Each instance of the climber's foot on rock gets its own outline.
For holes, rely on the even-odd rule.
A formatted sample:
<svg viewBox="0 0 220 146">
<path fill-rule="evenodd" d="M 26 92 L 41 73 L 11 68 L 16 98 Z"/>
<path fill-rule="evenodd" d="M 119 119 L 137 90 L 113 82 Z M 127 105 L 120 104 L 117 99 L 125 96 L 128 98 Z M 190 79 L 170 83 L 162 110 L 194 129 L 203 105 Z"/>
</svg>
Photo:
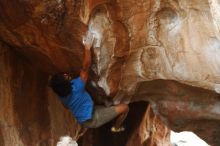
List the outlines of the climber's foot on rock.
<svg viewBox="0 0 220 146">
<path fill-rule="evenodd" d="M 111 132 L 115 133 L 122 132 L 126 129 L 122 126 L 118 128 L 117 128 L 113 126 L 111 129 Z"/>
</svg>

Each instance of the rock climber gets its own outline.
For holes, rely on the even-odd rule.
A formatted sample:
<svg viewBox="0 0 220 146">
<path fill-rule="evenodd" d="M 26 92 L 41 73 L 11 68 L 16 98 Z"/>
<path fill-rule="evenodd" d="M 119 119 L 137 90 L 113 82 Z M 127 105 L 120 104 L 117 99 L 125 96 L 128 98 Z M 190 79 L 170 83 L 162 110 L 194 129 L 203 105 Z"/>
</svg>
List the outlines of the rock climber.
<svg viewBox="0 0 220 146">
<path fill-rule="evenodd" d="M 69 73 L 58 73 L 52 76 L 50 81 L 50 85 L 54 92 L 58 95 L 64 106 L 68 108 L 76 119 L 83 127 L 88 128 L 96 128 L 101 126 L 108 122 L 117 117 L 115 124 L 111 127 L 112 132 L 119 132 L 125 130 L 121 125 L 129 110 L 128 105 L 126 104 L 120 104 L 112 106 L 107 107 L 103 105 L 103 106 L 94 105 L 93 101 L 89 93 L 85 89 L 86 83 L 88 79 L 88 72 L 91 62 L 91 52 L 90 50 L 92 46 L 94 38 L 92 34 L 88 32 L 86 37 L 83 38 L 83 43 L 85 48 L 84 53 L 83 65 L 79 77 L 73 79 Z"/>
</svg>

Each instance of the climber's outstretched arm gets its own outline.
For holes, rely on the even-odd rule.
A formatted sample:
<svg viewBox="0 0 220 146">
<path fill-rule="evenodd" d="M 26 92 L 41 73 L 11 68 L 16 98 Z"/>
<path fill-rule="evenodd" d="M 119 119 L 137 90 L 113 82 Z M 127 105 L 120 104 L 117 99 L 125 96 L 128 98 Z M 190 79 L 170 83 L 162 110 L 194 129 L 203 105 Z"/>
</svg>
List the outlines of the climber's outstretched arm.
<svg viewBox="0 0 220 146">
<path fill-rule="evenodd" d="M 91 64 L 91 52 L 90 50 L 92 46 L 93 42 L 93 35 L 90 33 L 88 33 L 86 37 L 83 38 L 83 43 L 85 47 L 84 55 L 83 64 L 82 68 L 80 72 L 80 78 L 86 83 L 88 78 L 88 74 L 89 68 Z"/>
</svg>

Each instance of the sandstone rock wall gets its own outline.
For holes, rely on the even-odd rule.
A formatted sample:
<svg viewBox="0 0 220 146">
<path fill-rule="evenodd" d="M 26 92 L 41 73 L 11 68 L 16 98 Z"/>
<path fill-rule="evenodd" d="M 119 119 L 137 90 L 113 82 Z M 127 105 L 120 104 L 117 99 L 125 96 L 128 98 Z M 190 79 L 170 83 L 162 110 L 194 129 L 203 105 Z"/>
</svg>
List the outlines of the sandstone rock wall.
<svg viewBox="0 0 220 146">
<path fill-rule="evenodd" d="M 59 70 L 66 71 L 72 70 L 78 73 L 81 63 L 81 59 L 83 51 L 81 40 L 88 26 L 90 30 L 96 34 L 97 41 L 94 46 L 94 65 L 93 70 L 98 77 L 98 85 L 103 88 L 108 95 L 114 95 L 122 90 L 133 93 L 138 82 L 156 79 L 170 79 L 191 85 L 212 90 L 219 92 L 219 52 L 219 23 L 220 5 L 218 0 L 209 0 L 177 1 L 173 0 L 161 1 L 150 0 L 146 1 L 138 1 L 134 0 L 124 1 L 123 0 L 113 1 L 96 0 L 90 1 L 74 1 L 70 0 L 64 1 L 34 1 L 30 2 L 26 1 L 12 1 L 14 2 L 1 1 L 1 11 L 0 36 L 3 41 L 15 47 L 43 69 L 47 72 L 53 72 Z M 38 60 L 41 60 L 46 65 L 42 66 Z"/>
<path fill-rule="evenodd" d="M 84 134 L 86 129 L 82 129 L 76 122 L 71 115 L 61 104 L 55 95 L 48 86 L 48 74 L 42 71 L 23 55 L 4 43 L 1 43 L 0 48 L 0 65 L 1 69 L 0 86 L 1 91 L 0 94 L 0 104 L 1 108 L 0 115 L 0 146 L 7 146 L 11 145 L 16 146 L 55 146 L 60 136 L 68 135 L 76 139 L 77 139 Z M 124 141 L 123 137 L 118 137 L 114 144 L 116 145 L 121 141 L 130 145 L 138 142 L 140 146 L 141 146 L 144 141 L 146 146 L 146 141 L 151 141 L 147 146 L 150 146 L 154 144 L 161 145 L 160 137 L 169 138 L 167 135 L 169 132 L 163 124 L 158 129 L 154 129 L 154 134 L 149 133 L 147 137 L 145 135 L 145 128 L 150 132 L 152 128 L 161 123 L 159 119 L 155 121 L 155 117 L 153 113 L 145 113 L 148 103 L 142 109 L 138 106 L 133 106 L 132 116 L 126 121 L 130 121 L 128 128 L 136 132 L 125 132 L 124 134 L 134 138 Z M 91 145 L 93 140 L 89 144 L 87 133 L 83 139 L 84 139 L 82 144 L 86 142 L 86 146 Z M 95 130 L 93 131 L 101 131 L 105 134 L 110 132 L 110 127 L 103 131 L 103 128 Z M 96 137 L 96 144 L 101 142 L 100 136 L 94 134 L 89 136 Z M 166 144 L 169 145 L 169 139 L 164 139 Z M 158 132 L 162 133 L 159 137 L 157 133 Z M 146 126 L 146 119 L 149 120 Z M 108 141 L 111 137 L 106 137 Z M 139 118 L 134 119 L 135 116 Z"/>
<path fill-rule="evenodd" d="M 0 146 L 30 146 L 39 145 L 44 146 L 55 145 L 59 137 L 65 135 L 69 135 L 76 138 L 80 133 L 80 128 L 74 120 L 69 112 L 63 108 L 61 104 L 58 101 L 55 95 L 48 89 L 47 85 L 48 75 L 37 69 L 35 65 L 31 64 L 24 56 L 14 51 L 8 46 L 1 43 L 0 48 L 0 64 L 1 68 L 0 71 L 1 75 L 0 80 L 0 103 L 1 107 L 0 116 Z"/>
<path fill-rule="evenodd" d="M 220 62 L 219 58 L 220 40 L 220 0 L 148 0 L 144 1 L 140 0 L 68 0 L 40 1 L 36 0 L 28 1 L 13 0 L 15 1 L 0 0 L 0 40 L 14 50 L 9 55 L 16 51 L 25 56 L 26 60 L 15 62 L 17 53 L 11 57 L 2 56 L 1 69 L 3 73 L 8 68 L 6 75 L 2 79 L 1 88 L 9 98 L 1 98 L 8 107 L 10 118 L 1 118 L 14 125 L 21 125 L 20 129 L 25 128 L 24 123 L 30 124 L 30 121 L 40 117 L 42 112 L 45 118 L 51 118 L 36 124 L 34 129 L 40 127 L 35 133 L 44 139 L 52 136 L 42 129 L 51 128 L 52 132 L 56 131 L 57 125 L 63 122 L 59 117 L 65 117 L 60 110 L 59 102 L 53 100 L 53 94 L 49 93 L 46 86 L 49 74 L 59 71 L 70 71 L 77 75 L 80 69 L 83 52 L 82 37 L 87 30 L 92 31 L 96 37 L 93 49 L 93 63 L 90 74 L 91 79 L 90 86 L 99 98 L 108 96 L 114 99 L 115 103 L 123 102 L 127 103 L 142 100 L 150 102 L 155 112 L 168 127 L 178 131 L 185 130 L 193 130 L 214 146 L 220 143 L 218 139 L 219 135 L 219 95 L 220 85 L 219 70 Z M 19 130 L 13 129 L 15 141 L 22 143 L 29 143 L 37 141 L 33 135 L 32 141 L 20 138 L 27 133 L 19 135 Z M 34 117 L 30 113 L 22 114 L 27 109 L 21 105 L 28 102 L 35 104 L 29 111 L 36 112 Z M 24 90 L 29 87 L 28 81 L 34 84 L 29 93 L 24 94 Z M 42 111 L 36 111 L 38 104 L 42 104 Z M 15 80 L 18 86 L 14 87 L 10 80 Z M 48 97 L 46 101 L 42 103 L 41 97 Z M 67 130 L 68 126 L 57 131 Z M 22 119 L 20 115 L 25 115 L 26 119 Z M 213 129 L 207 134 L 206 129 Z M 33 95 L 37 98 L 27 98 Z M 18 97 L 24 97 L 20 101 Z M 175 111 L 175 115 L 169 115 Z M 4 137 L 3 131 L 0 136 Z M 54 111 L 59 112 L 58 116 Z M 37 67 L 32 68 L 32 64 Z M 14 113 L 14 109 L 19 111 Z M 3 145 L 8 140 L 4 140 Z M 23 74 L 27 76 L 24 79 Z M 7 88 L 3 87 L 4 83 Z"/>
</svg>

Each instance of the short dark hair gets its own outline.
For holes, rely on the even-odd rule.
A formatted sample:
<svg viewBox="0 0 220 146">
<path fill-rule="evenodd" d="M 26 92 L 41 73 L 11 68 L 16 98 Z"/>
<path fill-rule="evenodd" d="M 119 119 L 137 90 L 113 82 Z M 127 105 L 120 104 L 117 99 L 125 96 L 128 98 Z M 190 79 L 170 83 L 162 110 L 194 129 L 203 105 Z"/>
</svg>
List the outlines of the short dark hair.
<svg viewBox="0 0 220 146">
<path fill-rule="evenodd" d="M 64 97 L 68 96 L 71 92 L 72 88 L 71 83 L 70 81 L 66 80 L 63 74 L 64 73 L 58 73 L 54 75 L 53 75 L 50 81 L 50 86 L 53 90 L 54 92 L 60 96 Z"/>
</svg>

